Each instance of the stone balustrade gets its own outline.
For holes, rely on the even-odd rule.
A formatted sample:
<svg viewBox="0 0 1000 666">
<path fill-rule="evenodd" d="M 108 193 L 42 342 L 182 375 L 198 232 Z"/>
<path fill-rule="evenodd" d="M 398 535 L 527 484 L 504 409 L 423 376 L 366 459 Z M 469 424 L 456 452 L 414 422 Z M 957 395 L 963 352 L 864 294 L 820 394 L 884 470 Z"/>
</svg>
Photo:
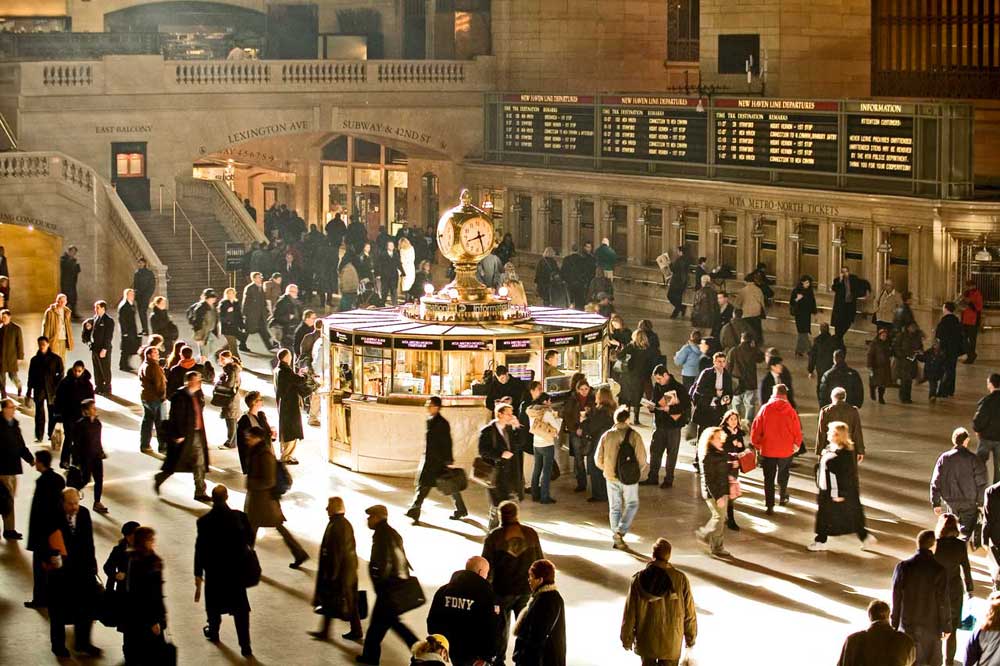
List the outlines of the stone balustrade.
<svg viewBox="0 0 1000 666">
<path fill-rule="evenodd" d="M 244 244 L 256 243 L 266 240 L 263 231 L 251 217 L 235 193 L 219 180 L 200 179 L 189 176 L 177 176 L 175 180 L 176 199 L 181 202 L 189 210 L 212 215 L 223 226 L 230 238 Z"/>
<path fill-rule="evenodd" d="M 378 60 L 337 61 L 318 60 L 296 61 L 265 60 L 225 61 L 166 61 L 161 56 L 135 55 L 131 56 L 108 56 L 99 61 L 79 62 L 31 62 L 5 63 L 4 69 L 17 68 L 20 75 L 3 77 L 4 87 L 19 95 L 81 95 L 231 92 L 389 92 L 397 90 L 439 92 L 485 92 L 495 89 L 495 69 L 493 56 L 482 56 L 470 61 Z"/>
</svg>

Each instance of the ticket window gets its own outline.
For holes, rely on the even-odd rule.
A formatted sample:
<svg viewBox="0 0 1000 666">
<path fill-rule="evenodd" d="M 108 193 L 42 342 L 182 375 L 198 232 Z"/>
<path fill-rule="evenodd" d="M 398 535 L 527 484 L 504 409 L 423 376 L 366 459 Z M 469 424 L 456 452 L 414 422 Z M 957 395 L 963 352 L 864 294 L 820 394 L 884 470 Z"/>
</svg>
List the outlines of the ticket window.
<svg viewBox="0 0 1000 666">
<path fill-rule="evenodd" d="M 760 226 L 763 234 L 759 239 L 757 258 L 757 263 L 763 263 L 765 267 L 765 273 L 771 280 L 775 279 L 777 272 L 777 221 L 772 219 L 761 219 Z"/>
<path fill-rule="evenodd" d="M 394 356 L 392 379 L 392 392 L 396 394 L 405 394 L 428 395 L 435 391 L 431 390 L 433 385 L 440 382 L 441 353 L 437 350 L 429 351 L 422 350 L 418 351 L 402 349 L 398 349 L 393 352 Z"/>
<path fill-rule="evenodd" d="M 497 352 L 497 364 L 506 366 L 510 374 L 526 384 L 536 379 L 537 373 L 541 360 L 541 353 L 538 349 L 531 351 L 521 351 Z"/>
<path fill-rule="evenodd" d="M 719 265 L 727 268 L 735 274 L 738 263 L 738 252 L 739 242 L 737 217 L 733 214 L 723 213 L 720 217 L 721 235 L 720 240 L 719 261 Z"/>
<path fill-rule="evenodd" d="M 493 351 L 453 351 L 443 353 L 443 368 L 441 376 L 441 387 L 437 387 L 432 384 L 430 392 L 445 395 L 472 395 L 472 382 L 481 381 L 485 370 L 492 368 L 493 356 Z"/>
<path fill-rule="evenodd" d="M 604 365 L 602 346 L 601 341 L 595 342 L 583 345 L 580 350 L 580 370 L 586 377 L 589 384 L 594 385 L 601 384 L 604 380 L 603 364 Z"/>
<path fill-rule="evenodd" d="M 553 198 L 547 201 L 548 211 L 546 235 L 546 245 L 553 248 L 557 254 L 561 254 L 562 240 L 563 218 L 563 203 L 562 199 Z"/>
<path fill-rule="evenodd" d="M 576 345 L 569 347 L 562 347 L 551 349 L 545 349 L 543 356 L 544 361 L 543 374 L 546 385 L 546 390 L 549 390 L 550 380 L 557 376 L 569 377 L 580 370 L 580 348 Z M 556 370 L 549 370 L 552 366 Z M 557 369 L 558 375 L 554 374 Z"/>
<path fill-rule="evenodd" d="M 864 276 L 867 271 L 865 270 L 863 246 L 863 230 L 859 228 L 846 228 L 844 231 L 844 240 L 842 260 L 842 266 L 847 266 L 853 275 Z M 837 271 L 839 275 L 839 266 Z"/>
<path fill-rule="evenodd" d="M 331 345 L 330 353 L 331 363 L 331 367 L 328 375 L 331 383 L 329 389 L 349 392 L 355 390 L 353 382 L 354 373 L 352 365 L 353 347 L 342 345 Z"/>
<path fill-rule="evenodd" d="M 891 247 L 889 258 L 889 269 L 888 274 L 891 279 L 897 292 L 901 293 L 909 291 L 908 280 L 910 251 L 909 246 L 910 234 L 898 233 L 891 233 L 889 239 Z"/>
<path fill-rule="evenodd" d="M 596 249 L 595 236 L 595 209 L 593 201 L 582 200 L 578 202 L 579 216 L 579 246 L 581 249 L 584 243 L 591 243 Z"/>
<path fill-rule="evenodd" d="M 802 223 L 799 227 L 798 271 L 799 275 L 808 275 L 817 281 L 819 272 L 819 227 L 815 224 L 808 224 Z"/>
<path fill-rule="evenodd" d="M 383 396 L 388 394 L 391 379 L 392 367 L 392 361 L 391 350 L 377 347 L 361 346 L 355 358 L 354 379 L 355 391 L 367 396 Z"/>
<path fill-rule="evenodd" d="M 650 208 L 645 211 L 645 224 L 643 228 L 643 264 L 649 266 L 656 266 L 656 258 L 662 253 L 663 239 L 663 210 L 660 208 Z"/>
</svg>

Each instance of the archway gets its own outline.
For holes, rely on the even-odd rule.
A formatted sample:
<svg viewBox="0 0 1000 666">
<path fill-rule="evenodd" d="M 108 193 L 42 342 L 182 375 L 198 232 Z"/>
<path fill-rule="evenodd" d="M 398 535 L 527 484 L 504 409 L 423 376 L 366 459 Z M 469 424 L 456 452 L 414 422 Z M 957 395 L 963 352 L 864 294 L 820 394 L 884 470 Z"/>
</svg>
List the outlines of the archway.
<svg viewBox="0 0 1000 666">
<path fill-rule="evenodd" d="M 30 225 L 3 223 L 0 243 L 5 249 L 11 285 L 11 300 L 9 307 L 15 315 L 22 318 L 42 312 L 59 290 L 59 260 L 62 250 L 62 240 L 59 236 L 39 230 Z"/>
</svg>

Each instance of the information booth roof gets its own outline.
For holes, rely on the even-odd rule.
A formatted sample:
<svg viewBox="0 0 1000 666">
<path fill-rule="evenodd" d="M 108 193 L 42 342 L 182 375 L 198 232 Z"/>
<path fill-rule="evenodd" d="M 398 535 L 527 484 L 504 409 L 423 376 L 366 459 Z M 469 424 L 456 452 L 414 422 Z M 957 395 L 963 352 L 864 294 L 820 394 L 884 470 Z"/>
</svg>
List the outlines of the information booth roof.
<svg viewBox="0 0 1000 666">
<path fill-rule="evenodd" d="M 570 309 L 546 307 L 530 307 L 531 320 L 513 324 L 500 322 L 479 324 L 466 322 L 455 324 L 429 323 L 412 320 L 403 315 L 400 308 L 391 308 L 360 309 L 328 315 L 322 319 L 329 328 L 346 332 L 362 332 L 388 335 L 423 336 L 437 338 L 449 338 L 523 336 L 527 334 L 547 334 L 559 331 L 580 331 L 602 327 L 608 320 L 599 314 Z"/>
</svg>

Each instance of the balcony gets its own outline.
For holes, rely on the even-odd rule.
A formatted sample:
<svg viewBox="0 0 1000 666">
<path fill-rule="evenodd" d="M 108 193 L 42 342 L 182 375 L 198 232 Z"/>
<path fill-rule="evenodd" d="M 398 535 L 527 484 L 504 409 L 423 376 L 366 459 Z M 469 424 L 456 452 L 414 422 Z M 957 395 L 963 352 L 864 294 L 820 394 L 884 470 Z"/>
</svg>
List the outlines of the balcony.
<svg viewBox="0 0 1000 666">
<path fill-rule="evenodd" d="M 481 56 L 471 60 L 352 60 L 348 61 L 308 60 L 170 61 L 154 55 L 109 56 L 97 61 L 0 62 L 0 93 L 30 96 L 236 93 L 357 92 L 486 92 L 495 89 L 495 65 L 493 56 Z"/>
</svg>

